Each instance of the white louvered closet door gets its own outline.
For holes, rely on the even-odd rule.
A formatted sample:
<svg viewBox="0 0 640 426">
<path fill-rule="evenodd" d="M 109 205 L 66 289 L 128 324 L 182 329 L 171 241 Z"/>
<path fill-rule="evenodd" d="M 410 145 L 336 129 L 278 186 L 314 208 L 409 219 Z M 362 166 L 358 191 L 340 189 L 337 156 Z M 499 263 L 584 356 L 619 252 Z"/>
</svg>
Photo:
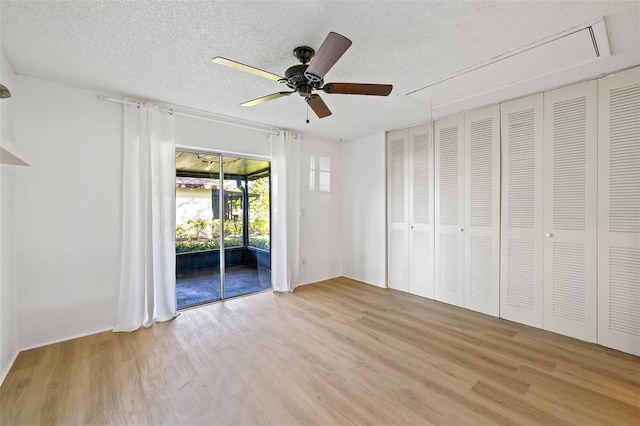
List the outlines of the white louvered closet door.
<svg viewBox="0 0 640 426">
<path fill-rule="evenodd" d="M 500 107 L 497 105 L 465 114 L 465 205 L 464 209 L 465 217 L 464 236 L 465 240 L 464 297 L 464 307 L 476 311 L 495 316 L 499 316 L 500 268 Z"/>
<path fill-rule="evenodd" d="M 599 229 L 598 330 L 598 343 L 640 356 L 640 67 L 599 79 L 598 101 L 599 105 L 599 174 Z"/>
<path fill-rule="evenodd" d="M 387 244 L 388 278 L 388 287 L 407 292 L 409 279 L 408 230 L 408 155 L 408 133 L 406 129 L 387 133 L 387 194 L 388 240 Z"/>
<path fill-rule="evenodd" d="M 543 326 L 543 173 L 543 95 L 541 94 L 501 104 L 502 168 L 501 247 L 500 313 L 502 318 L 540 328 Z"/>
<path fill-rule="evenodd" d="M 544 124 L 545 128 L 544 163 L 544 325 L 545 329 L 595 343 L 597 334 L 597 80 L 583 83 L 544 93 Z"/>
<path fill-rule="evenodd" d="M 435 299 L 440 301 L 462 307 L 464 303 L 464 163 L 464 115 L 459 115 L 435 122 L 435 257 Z"/>
<path fill-rule="evenodd" d="M 409 128 L 409 169 L 410 225 L 410 242 L 409 247 L 410 263 L 409 293 L 434 299 L 434 172 L 433 149 L 433 123 Z"/>
</svg>

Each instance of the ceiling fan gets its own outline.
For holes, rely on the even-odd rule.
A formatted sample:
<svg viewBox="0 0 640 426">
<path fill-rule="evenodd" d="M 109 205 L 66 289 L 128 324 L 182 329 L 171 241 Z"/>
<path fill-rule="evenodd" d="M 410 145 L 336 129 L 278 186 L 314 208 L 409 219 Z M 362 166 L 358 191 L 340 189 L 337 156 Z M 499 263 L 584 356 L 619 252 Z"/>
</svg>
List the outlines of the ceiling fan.
<svg viewBox="0 0 640 426">
<path fill-rule="evenodd" d="M 330 32 L 316 53 L 313 48 L 306 46 L 295 47 L 293 54 L 302 63 L 288 68 L 285 72 L 285 77 L 231 60 L 221 57 L 213 57 L 212 62 L 222 65 L 247 72 L 285 84 L 292 90 L 278 92 L 245 102 L 241 106 L 252 106 L 295 93 L 300 94 L 319 118 L 328 117 L 332 113 L 320 96 L 312 92 L 319 89 L 328 94 L 372 95 L 377 96 L 388 96 L 394 86 L 386 84 L 340 83 L 324 83 L 323 79 L 325 75 L 352 44 L 350 40 L 343 36 L 334 32 Z"/>
</svg>

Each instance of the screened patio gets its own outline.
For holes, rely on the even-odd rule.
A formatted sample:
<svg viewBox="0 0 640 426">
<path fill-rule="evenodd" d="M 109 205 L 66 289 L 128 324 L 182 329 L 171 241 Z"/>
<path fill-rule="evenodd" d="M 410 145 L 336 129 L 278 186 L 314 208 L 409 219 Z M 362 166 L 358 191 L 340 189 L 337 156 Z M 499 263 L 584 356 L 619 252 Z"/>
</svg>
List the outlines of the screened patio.
<svg viewBox="0 0 640 426">
<path fill-rule="evenodd" d="M 176 293 L 178 309 L 260 291 L 271 288 L 270 229 L 270 165 L 268 161 L 196 152 L 176 151 Z"/>
</svg>

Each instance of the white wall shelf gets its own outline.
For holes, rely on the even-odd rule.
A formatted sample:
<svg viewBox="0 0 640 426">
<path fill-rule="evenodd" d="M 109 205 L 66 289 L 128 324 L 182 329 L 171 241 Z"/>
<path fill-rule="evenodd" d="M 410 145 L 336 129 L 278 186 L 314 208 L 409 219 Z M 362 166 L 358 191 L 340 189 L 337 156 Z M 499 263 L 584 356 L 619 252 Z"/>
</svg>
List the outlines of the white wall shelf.
<svg viewBox="0 0 640 426">
<path fill-rule="evenodd" d="M 19 152 L 14 143 L 7 138 L 0 134 L 0 164 L 5 164 L 26 166 L 30 166 L 30 165 L 23 155 Z"/>
</svg>

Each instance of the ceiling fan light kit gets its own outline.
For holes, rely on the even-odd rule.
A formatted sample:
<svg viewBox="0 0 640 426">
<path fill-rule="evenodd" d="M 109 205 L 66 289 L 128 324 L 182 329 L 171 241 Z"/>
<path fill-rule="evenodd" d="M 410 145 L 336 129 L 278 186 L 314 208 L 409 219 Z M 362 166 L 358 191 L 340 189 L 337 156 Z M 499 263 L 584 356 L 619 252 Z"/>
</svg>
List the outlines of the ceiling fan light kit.
<svg viewBox="0 0 640 426">
<path fill-rule="evenodd" d="M 11 96 L 11 94 L 8 88 L 5 86 L 1 84 L 0 85 L 0 99 L 4 99 L 12 97 Z"/>
<path fill-rule="evenodd" d="M 221 57 L 214 57 L 213 62 L 225 66 L 247 72 L 285 84 L 293 91 L 288 92 L 284 91 L 271 94 L 242 103 L 241 106 L 252 106 L 295 93 L 305 98 L 308 105 L 320 119 L 332 114 L 327 106 L 320 96 L 312 91 L 321 90 L 328 94 L 368 95 L 373 96 L 388 96 L 394 86 L 387 84 L 339 83 L 330 83 L 324 84 L 324 76 L 335 64 L 353 43 L 347 38 L 334 32 L 330 32 L 316 53 L 313 48 L 306 46 L 300 46 L 293 49 L 293 54 L 301 63 L 286 69 L 284 77 L 247 65 Z"/>
</svg>

